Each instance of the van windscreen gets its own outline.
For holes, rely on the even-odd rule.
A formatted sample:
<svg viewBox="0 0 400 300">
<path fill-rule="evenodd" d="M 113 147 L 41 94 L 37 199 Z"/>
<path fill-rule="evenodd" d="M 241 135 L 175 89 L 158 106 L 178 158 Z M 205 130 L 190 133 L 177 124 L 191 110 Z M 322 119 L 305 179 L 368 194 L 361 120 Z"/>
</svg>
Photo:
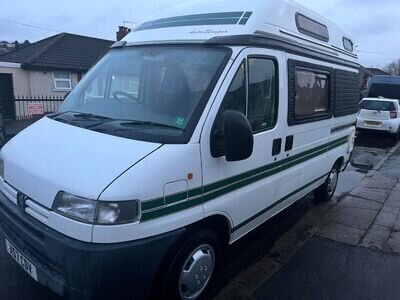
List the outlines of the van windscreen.
<svg viewBox="0 0 400 300">
<path fill-rule="evenodd" d="M 386 111 L 392 111 L 396 110 L 395 106 L 393 102 L 377 100 L 363 100 L 360 105 L 360 108 L 363 109 L 367 110 Z"/>
<path fill-rule="evenodd" d="M 380 83 L 373 83 L 370 87 L 368 94 L 366 97 L 371 98 L 375 98 L 382 97 L 390 99 L 400 99 L 400 84 Z"/>
<path fill-rule="evenodd" d="M 195 46 L 142 46 L 140 47 L 128 47 L 112 49 L 82 80 L 72 91 L 56 114 L 51 117 L 58 121 L 104 133 L 128 138 L 161 143 L 187 143 L 199 119 L 218 78 L 229 58 L 230 52 L 228 48 Z"/>
</svg>

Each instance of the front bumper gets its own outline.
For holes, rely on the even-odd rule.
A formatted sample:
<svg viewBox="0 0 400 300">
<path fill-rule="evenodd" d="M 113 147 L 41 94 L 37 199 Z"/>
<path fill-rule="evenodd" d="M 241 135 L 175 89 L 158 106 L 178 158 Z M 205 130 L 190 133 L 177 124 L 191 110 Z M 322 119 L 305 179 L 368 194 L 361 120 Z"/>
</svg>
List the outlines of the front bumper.
<svg viewBox="0 0 400 300">
<path fill-rule="evenodd" d="M 155 237 L 129 242 L 114 244 L 99 244 L 87 243 L 75 240 L 61 234 L 42 224 L 19 209 L 0 192 L 0 229 L 7 239 L 11 242 L 36 266 L 39 283 L 49 288 L 58 295 L 72 299 L 144 299 L 148 297 L 158 268 L 165 255 L 172 245 L 181 237 L 186 229 L 181 229 Z M 0 240 L 0 244 L 5 242 Z"/>
</svg>

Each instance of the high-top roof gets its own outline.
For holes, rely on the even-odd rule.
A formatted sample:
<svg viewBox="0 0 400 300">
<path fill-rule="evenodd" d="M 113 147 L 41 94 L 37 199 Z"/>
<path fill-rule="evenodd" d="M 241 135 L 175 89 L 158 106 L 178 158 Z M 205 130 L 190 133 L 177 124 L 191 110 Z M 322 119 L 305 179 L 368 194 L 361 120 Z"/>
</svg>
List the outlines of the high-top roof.
<svg viewBox="0 0 400 300">
<path fill-rule="evenodd" d="M 140 25 L 124 39 L 129 43 L 146 43 L 179 41 L 194 42 L 206 41 L 214 37 L 241 35 L 254 35 L 273 34 L 311 47 L 325 49 L 329 48 L 332 54 L 348 60 L 357 61 L 353 47 L 354 43 L 350 34 L 329 20 L 291 0 L 208 0 L 201 0 L 187 3 L 183 5 L 174 7 L 149 21 Z"/>
<path fill-rule="evenodd" d="M 0 56 L 0 62 L 20 63 L 23 69 L 51 69 L 77 71 L 86 71 L 101 57 L 102 57 L 113 43 L 113 41 L 106 40 L 66 33 L 62 33 L 19 48 Z"/>
</svg>

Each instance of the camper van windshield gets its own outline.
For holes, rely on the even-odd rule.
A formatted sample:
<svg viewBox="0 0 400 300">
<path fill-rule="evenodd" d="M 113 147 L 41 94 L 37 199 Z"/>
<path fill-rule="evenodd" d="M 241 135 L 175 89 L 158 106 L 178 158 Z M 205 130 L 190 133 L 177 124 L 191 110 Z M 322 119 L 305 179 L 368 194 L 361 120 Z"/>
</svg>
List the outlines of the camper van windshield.
<svg viewBox="0 0 400 300">
<path fill-rule="evenodd" d="M 376 83 L 372 84 L 369 90 L 367 97 L 372 98 L 382 97 L 390 99 L 400 99 L 400 84 L 379 83 Z"/>
<path fill-rule="evenodd" d="M 67 98 L 57 113 L 50 117 L 58 121 L 113 135 L 142 140 L 166 143 L 183 143 L 188 141 L 195 126 L 214 87 L 215 82 L 228 60 L 230 52 L 226 48 L 163 46 L 148 46 L 144 47 L 128 47 L 112 50 L 89 72 Z"/>
</svg>

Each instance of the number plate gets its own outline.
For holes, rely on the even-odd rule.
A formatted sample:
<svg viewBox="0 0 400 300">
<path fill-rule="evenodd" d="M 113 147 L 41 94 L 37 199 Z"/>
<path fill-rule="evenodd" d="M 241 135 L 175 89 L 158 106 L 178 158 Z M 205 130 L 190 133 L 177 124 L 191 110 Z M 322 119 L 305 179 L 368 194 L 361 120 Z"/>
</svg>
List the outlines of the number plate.
<svg viewBox="0 0 400 300">
<path fill-rule="evenodd" d="M 367 125 L 371 125 L 378 126 L 382 125 L 382 122 L 372 121 L 365 121 L 366 126 Z"/>
<path fill-rule="evenodd" d="M 21 254 L 19 250 L 17 250 L 6 238 L 5 242 L 7 250 L 7 251 L 18 264 L 36 281 L 38 281 L 36 267 L 27 259 Z"/>
</svg>

